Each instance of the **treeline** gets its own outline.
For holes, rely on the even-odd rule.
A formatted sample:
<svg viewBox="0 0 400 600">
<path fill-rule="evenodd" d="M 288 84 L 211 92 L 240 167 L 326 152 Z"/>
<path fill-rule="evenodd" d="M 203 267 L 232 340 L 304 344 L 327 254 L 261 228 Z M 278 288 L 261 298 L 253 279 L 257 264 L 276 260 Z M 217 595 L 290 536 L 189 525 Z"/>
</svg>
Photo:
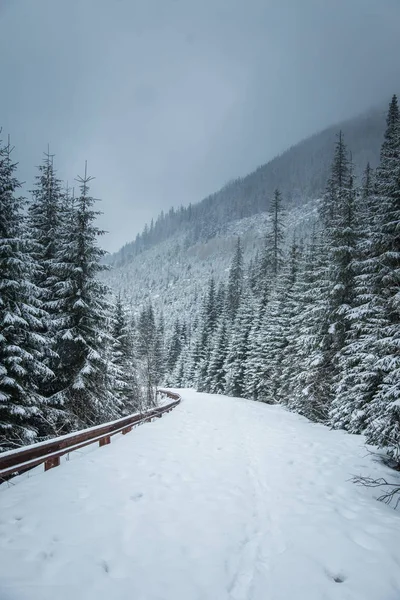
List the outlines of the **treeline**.
<svg viewBox="0 0 400 600">
<path fill-rule="evenodd" d="M 48 153 L 39 169 L 29 202 L 18 195 L 20 186 L 9 143 L 0 145 L 0 451 L 103 422 L 155 404 L 155 387 L 162 375 L 163 325 L 156 322 L 151 306 L 145 307 L 135 322 L 127 313 L 120 298 L 113 298 L 98 276 L 106 267 L 101 263 L 105 253 L 97 243 L 103 232 L 96 227 L 96 202 L 89 192 L 90 178 L 87 173 L 77 179 L 78 194 L 71 193 L 56 176 L 52 157 Z"/>
<path fill-rule="evenodd" d="M 357 433 L 365 433 L 368 442 L 385 449 L 400 462 L 400 120 L 397 99 L 394 95 L 389 108 L 379 167 L 375 171 L 367 164 L 362 181 L 356 184 L 351 156 L 340 132 L 335 148 L 331 171 L 319 209 L 319 217 L 309 238 L 289 240 L 290 251 L 285 253 L 285 219 L 280 191 L 276 190 L 270 206 L 271 219 L 263 253 L 245 266 L 239 239 L 227 282 L 217 287 L 211 278 L 199 321 L 189 336 L 187 324 L 177 322 L 170 342 L 168 383 L 178 386 L 193 386 L 200 390 L 249 398 L 268 403 L 280 403 L 312 420 Z"/>
</svg>

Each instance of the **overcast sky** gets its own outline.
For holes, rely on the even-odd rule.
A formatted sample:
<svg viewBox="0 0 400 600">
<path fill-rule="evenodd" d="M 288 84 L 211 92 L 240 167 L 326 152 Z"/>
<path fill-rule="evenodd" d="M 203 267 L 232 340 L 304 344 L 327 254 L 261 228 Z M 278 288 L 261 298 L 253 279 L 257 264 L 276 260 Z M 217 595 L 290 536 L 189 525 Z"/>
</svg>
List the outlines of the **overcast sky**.
<svg viewBox="0 0 400 600">
<path fill-rule="evenodd" d="M 304 137 L 332 123 L 389 100 L 400 87 L 400 0 L 0 0 L 0 126 L 12 136 L 20 177 L 30 182 L 49 142 L 61 178 L 70 180 L 83 171 L 85 158 L 94 177 L 92 194 L 103 199 L 101 225 L 110 232 L 103 245 L 112 252 L 134 237 L 162 209 L 198 201 L 234 177 L 244 175 Z"/>
</svg>

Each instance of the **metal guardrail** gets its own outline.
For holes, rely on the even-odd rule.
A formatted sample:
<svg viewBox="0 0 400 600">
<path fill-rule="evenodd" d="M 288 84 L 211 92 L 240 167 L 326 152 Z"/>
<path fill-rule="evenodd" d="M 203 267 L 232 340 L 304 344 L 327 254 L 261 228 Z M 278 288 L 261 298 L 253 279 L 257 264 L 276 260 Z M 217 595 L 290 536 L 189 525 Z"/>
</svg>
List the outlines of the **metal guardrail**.
<svg viewBox="0 0 400 600">
<path fill-rule="evenodd" d="M 96 442 L 101 446 L 109 444 L 112 436 L 118 433 L 126 434 L 131 431 L 134 426 L 147 422 L 154 418 L 159 418 L 165 413 L 170 411 L 181 402 L 181 398 L 178 394 L 164 390 L 157 390 L 175 401 L 165 405 L 145 412 L 132 415 L 107 423 L 69 434 L 0 454 L 0 483 L 25 472 L 43 463 L 45 471 L 60 465 L 60 457 L 73 451 Z"/>
</svg>

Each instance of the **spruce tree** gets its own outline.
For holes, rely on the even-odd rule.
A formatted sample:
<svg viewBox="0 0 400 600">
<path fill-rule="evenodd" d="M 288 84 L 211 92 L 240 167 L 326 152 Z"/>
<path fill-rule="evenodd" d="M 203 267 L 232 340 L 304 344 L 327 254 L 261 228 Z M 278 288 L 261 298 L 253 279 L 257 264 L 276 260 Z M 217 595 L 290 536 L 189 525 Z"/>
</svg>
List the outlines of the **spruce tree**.
<svg viewBox="0 0 400 600">
<path fill-rule="evenodd" d="M 290 385 L 291 393 L 288 399 L 288 405 L 290 409 L 301 414 L 314 421 L 327 421 L 329 408 L 329 381 L 330 365 L 326 358 L 324 351 L 328 344 L 325 339 L 329 334 L 327 327 L 327 320 L 330 282 L 328 275 L 326 252 L 326 245 L 323 239 L 324 231 L 317 231 L 314 226 L 312 236 L 305 252 L 304 267 L 301 269 L 296 287 L 296 294 L 298 310 L 292 321 L 293 350 L 296 359 Z"/>
<path fill-rule="evenodd" d="M 167 369 L 168 373 L 172 373 L 179 358 L 180 357 L 183 345 L 183 341 L 182 328 L 179 320 L 177 319 L 174 324 L 173 332 L 169 344 L 167 358 Z"/>
<path fill-rule="evenodd" d="M 137 323 L 136 334 L 136 351 L 138 359 L 139 385 L 145 390 L 144 407 L 150 407 L 156 405 L 156 390 L 161 381 L 162 377 L 161 371 L 163 358 L 162 353 L 162 341 L 160 335 L 160 331 L 157 325 L 152 304 L 148 303 L 142 310 Z"/>
<path fill-rule="evenodd" d="M 52 369 L 56 369 L 58 357 L 54 349 L 54 342 L 60 322 L 61 315 L 57 309 L 56 285 L 59 281 L 56 256 L 63 225 L 63 204 L 64 200 L 61 188 L 61 182 L 56 176 L 53 163 L 53 156 L 46 152 L 43 164 L 38 167 L 39 173 L 36 177 L 36 185 L 32 192 L 32 199 L 28 204 L 27 227 L 27 237 L 30 242 L 34 268 L 32 275 L 33 283 L 37 286 L 41 302 L 49 316 L 45 323 L 45 329 L 43 333 L 47 336 L 49 348 L 45 363 Z M 57 380 L 53 379 L 46 382 L 46 387 L 41 391 L 44 395 L 49 396 L 56 391 Z"/>
<path fill-rule="evenodd" d="M 400 410 L 398 405 L 400 394 L 400 358 L 399 354 L 400 324 L 399 280 L 400 266 L 400 234 L 399 230 L 400 214 L 400 120 L 397 98 L 394 96 L 389 107 L 386 132 L 382 146 L 380 164 L 376 174 L 376 190 L 379 200 L 376 218 L 376 226 L 373 237 L 374 291 L 384 309 L 383 322 L 378 332 L 375 346 L 378 358 L 377 362 L 381 381 L 373 400 L 369 406 L 368 425 L 366 432 L 368 441 L 382 447 L 387 447 L 393 455 L 400 458 Z"/>
<path fill-rule="evenodd" d="M 340 131 L 337 141 L 327 189 L 320 208 L 320 217 L 322 225 L 322 245 L 319 250 L 318 263 L 321 291 L 319 302 L 326 302 L 324 314 L 314 349 L 316 355 L 312 363 L 313 367 L 307 377 L 308 385 L 320 398 L 315 398 L 313 402 L 317 406 L 322 419 L 328 413 L 339 377 L 339 356 L 345 344 L 350 326 L 349 312 L 353 306 L 353 260 L 355 256 L 356 233 L 355 200 L 354 184 L 347 149 L 344 143 L 343 136 Z"/>
<path fill-rule="evenodd" d="M 273 289 L 267 305 L 264 311 L 259 332 L 260 339 L 259 350 L 259 358 L 262 364 L 262 369 L 257 386 L 257 396 L 260 401 L 272 404 L 277 402 L 277 396 L 279 388 L 280 372 L 281 367 L 280 360 L 285 341 L 284 336 L 282 313 L 282 299 L 280 286 L 276 285 Z"/>
<path fill-rule="evenodd" d="M 238 238 L 235 253 L 230 268 L 226 296 L 226 313 L 232 323 L 235 318 L 239 307 L 242 294 L 243 284 L 243 253 L 240 238 Z"/>
<path fill-rule="evenodd" d="M 43 334 L 47 314 L 42 310 L 37 287 L 30 280 L 35 269 L 23 229 L 23 198 L 16 196 L 20 184 L 15 176 L 16 165 L 12 162 L 10 143 L 0 146 L 0 449 L 4 450 L 34 441 L 44 428 L 43 411 L 44 401 L 39 392 L 44 382 L 54 375 L 44 363 L 48 341 Z"/>
<path fill-rule="evenodd" d="M 303 245 L 302 241 L 298 244 L 294 237 L 291 247 L 288 259 L 282 271 L 280 298 L 281 300 L 281 310 L 280 317 L 282 332 L 282 341 L 278 358 L 277 382 L 276 401 L 287 404 L 291 395 L 292 374 L 296 366 L 296 358 L 295 339 L 296 335 L 295 324 L 295 320 L 299 310 L 299 300 L 297 294 L 298 290 L 297 286 L 303 251 Z"/>
<path fill-rule="evenodd" d="M 273 279 L 276 279 L 280 271 L 283 264 L 283 253 L 284 231 L 282 199 L 280 191 L 276 188 L 273 198 L 271 202 L 269 211 L 271 219 L 270 231 L 267 237 L 266 266 L 265 268 L 270 270 Z"/>
<path fill-rule="evenodd" d="M 217 311 L 217 301 L 214 278 L 212 277 L 209 282 L 208 290 L 204 299 L 201 314 L 201 324 L 199 328 L 198 335 L 195 341 L 197 358 L 196 359 L 196 372 L 195 387 L 200 391 L 207 391 L 207 374 L 210 362 L 212 342 L 217 325 L 218 314 Z"/>
<path fill-rule="evenodd" d="M 84 177 L 78 177 L 80 193 L 78 197 L 70 199 L 56 258 L 58 281 L 55 286 L 56 308 L 61 315 L 61 324 L 56 337 L 56 349 L 60 359 L 57 371 L 57 377 L 61 389 L 51 399 L 69 411 L 72 426 L 92 425 L 118 416 L 118 406 L 108 385 L 106 357 L 106 352 L 109 305 L 107 300 L 108 288 L 98 280 L 98 275 L 107 268 L 101 262 L 105 252 L 97 245 L 97 240 L 104 232 L 96 228 L 95 221 L 100 212 L 94 209 L 96 201 L 89 193 L 89 184 L 92 178 L 87 175 L 86 164 Z"/>
<path fill-rule="evenodd" d="M 248 340 L 248 351 L 245 364 L 244 383 L 244 396 L 249 399 L 258 400 L 259 381 L 263 372 L 263 362 L 261 349 L 262 347 L 262 339 L 261 324 L 265 306 L 262 301 L 255 305 L 253 317 Z"/>
<path fill-rule="evenodd" d="M 225 362 L 228 351 L 228 345 L 229 339 L 227 319 L 225 315 L 222 315 L 214 337 L 213 344 L 210 354 L 210 358 L 207 373 L 206 386 L 207 390 L 211 393 L 219 394 L 224 393 L 226 386 L 226 375 Z"/>
<path fill-rule="evenodd" d="M 372 257 L 372 243 L 378 200 L 374 187 L 374 174 L 368 163 L 363 178 L 362 187 L 358 196 L 358 237 L 355 257 L 353 261 L 354 281 L 354 300 L 353 307 L 348 313 L 350 327 L 345 344 L 339 357 L 340 372 L 330 420 L 334 426 L 344 428 L 353 433 L 360 433 L 365 429 L 369 404 L 373 398 L 380 382 L 379 368 L 377 367 L 376 336 L 382 325 L 382 305 L 374 291 L 375 266 Z"/>
<path fill-rule="evenodd" d="M 107 365 L 110 382 L 109 384 L 115 397 L 115 402 L 122 414 L 128 414 L 136 411 L 140 409 L 140 393 L 137 375 L 137 370 L 136 359 L 134 349 L 134 337 L 132 327 L 129 322 L 128 316 L 120 295 L 117 296 L 111 320 L 111 331 L 110 329 L 111 342 L 109 350 L 109 360 Z"/>
<path fill-rule="evenodd" d="M 248 358 L 249 348 L 249 336 L 254 316 L 254 301 L 249 292 L 246 292 L 242 298 L 231 331 L 229 345 L 224 365 L 224 369 L 226 373 L 226 384 L 225 393 L 232 396 L 243 397 L 245 392 L 245 371 Z"/>
</svg>

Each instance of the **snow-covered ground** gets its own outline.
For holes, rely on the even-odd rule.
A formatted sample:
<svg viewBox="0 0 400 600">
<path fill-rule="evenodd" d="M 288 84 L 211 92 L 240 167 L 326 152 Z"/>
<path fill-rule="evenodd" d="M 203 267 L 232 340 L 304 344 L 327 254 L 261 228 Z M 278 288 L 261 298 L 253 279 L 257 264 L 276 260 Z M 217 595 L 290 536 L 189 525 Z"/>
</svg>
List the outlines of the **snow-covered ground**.
<svg viewBox="0 0 400 600">
<path fill-rule="evenodd" d="M 161 419 L 113 439 L 112 444 L 86 452 L 46 473 L 39 471 L 0 487 L 0 600 L 12 600 L 398 600 L 400 596 L 400 513 L 373 499 L 373 490 L 356 486 L 348 480 L 354 475 L 388 476 L 388 470 L 367 455 L 361 437 L 333 431 L 276 407 L 184 390 L 183 403 Z"/>
</svg>

